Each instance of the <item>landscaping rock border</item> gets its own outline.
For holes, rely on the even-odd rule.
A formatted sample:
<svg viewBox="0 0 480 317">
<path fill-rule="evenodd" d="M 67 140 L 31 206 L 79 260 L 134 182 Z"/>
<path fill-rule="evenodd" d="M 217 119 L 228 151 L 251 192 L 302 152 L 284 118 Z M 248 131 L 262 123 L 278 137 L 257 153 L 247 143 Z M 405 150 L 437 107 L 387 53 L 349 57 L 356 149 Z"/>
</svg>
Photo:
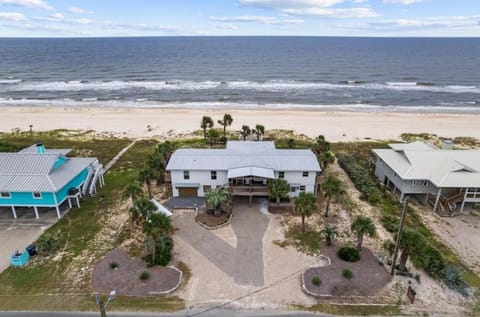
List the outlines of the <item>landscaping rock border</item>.
<svg viewBox="0 0 480 317">
<path fill-rule="evenodd" d="M 183 280 L 183 272 L 174 266 L 169 265 L 167 267 L 177 271 L 180 275 L 179 276 L 179 280 L 177 284 L 172 288 L 168 290 L 160 292 L 149 292 L 150 295 L 166 295 L 172 293 L 178 289 L 181 285 Z"/>
<path fill-rule="evenodd" d="M 197 214 L 198 214 L 198 210 L 199 209 L 195 210 L 195 222 L 204 228 L 208 230 L 214 230 L 219 229 L 228 225 L 231 223 L 231 220 L 233 216 L 233 211 L 231 212 L 229 217 L 226 222 L 216 226 L 211 227 L 204 224 L 196 220 Z"/>
</svg>

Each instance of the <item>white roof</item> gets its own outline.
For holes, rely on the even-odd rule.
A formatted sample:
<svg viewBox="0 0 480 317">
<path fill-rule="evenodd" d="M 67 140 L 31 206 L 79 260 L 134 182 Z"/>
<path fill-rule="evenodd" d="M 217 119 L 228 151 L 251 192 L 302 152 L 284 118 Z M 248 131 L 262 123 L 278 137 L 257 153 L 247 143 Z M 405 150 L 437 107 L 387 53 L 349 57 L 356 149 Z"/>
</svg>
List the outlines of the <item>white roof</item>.
<svg viewBox="0 0 480 317">
<path fill-rule="evenodd" d="M 271 179 L 274 179 L 274 171 L 271 169 L 262 168 L 258 167 L 250 166 L 252 167 L 244 167 L 229 169 L 228 171 L 227 178 L 235 178 L 249 176 L 254 176 Z"/>
<path fill-rule="evenodd" d="M 161 203 L 154 199 L 149 200 L 156 206 L 158 212 L 163 214 L 169 217 L 172 216 L 172 212 L 162 205 Z"/>
<path fill-rule="evenodd" d="M 54 154 L 48 152 L 44 153 L 39 153 L 26 151 L 22 151 L 18 153 L 0 153 L 0 192 L 56 192 L 62 188 L 83 170 L 95 161 L 95 158 L 68 158 L 58 153 Z M 60 159 L 64 160 L 64 163 L 55 168 L 55 163 Z"/>
<path fill-rule="evenodd" d="M 391 168 L 392 168 L 399 177 L 405 180 L 428 180 L 437 187 L 454 188 L 480 187 L 480 150 L 443 150 L 434 148 L 426 144 L 422 145 L 415 141 L 414 143 L 398 145 L 390 145 L 391 149 L 374 149 L 373 152 Z"/>
<path fill-rule="evenodd" d="M 169 161 L 167 166 L 167 170 L 214 170 L 212 171 L 238 169 L 234 173 L 245 173 L 246 170 L 240 170 L 240 168 L 256 168 L 251 171 L 262 173 L 268 173 L 269 178 L 273 178 L 273 171 L 321 171 L 317 158 L 311 150 L 304 150 L 276 149 L 274 143 L 270 141 L 229 141 L 225 149 L 180 149 L 174 152 Z M 265 170 L 271 170 L 272 172 L 265 172 Z"/>
</svg>

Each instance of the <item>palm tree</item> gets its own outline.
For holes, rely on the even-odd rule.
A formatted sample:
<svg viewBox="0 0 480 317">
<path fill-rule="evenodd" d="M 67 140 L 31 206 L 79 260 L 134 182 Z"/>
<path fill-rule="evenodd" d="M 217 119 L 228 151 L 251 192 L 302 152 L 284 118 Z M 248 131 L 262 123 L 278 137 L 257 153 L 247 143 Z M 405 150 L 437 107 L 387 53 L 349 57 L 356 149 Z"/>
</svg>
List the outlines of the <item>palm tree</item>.
<svg viewBox="0 0 480 317">
<path fill-rule="evenodd" d="M 288 183 L 285 179 L 273 179 L 268 183 L 269 190 L 271 197 L 276 198 L 278 208 L 280 205 L 280 200 L 281 198 L 285 198 L 288 194 L 290 190 L 290 187 Z"/>
<path fill-rule="evenodd" d="M 295 210 L 301 215 L 302 221 L 302 233 L 306 232 L 305 231 L 305 218 L 309 216 L 316 210 L 317 205 L 317 200 L 316 196 L 312 193 L 306 192 L 301 192 L 298 197 L 295 198 Z"/>
<path fill-rule="evenodd" d="M 142 220 L 143 220 L 147 219 L 150 215 L 156 211 L 157 211 L 157 208 L 154 203 L 147 199 L 142 197 L 136 200 L 132 208 L 130 209 L 131 215 L 132 220 L 136 220 L 140 218 Z"/>
<path fill-rule="evenodd" d="M 163 266 L 167 265 L 170 261 L 171 257 L 171 250 L 173 249 L 174 243 L 172 238 L 166 235 L 162 235 L 156 240 L 155 245 L 156 254 L 158 254 L 158 262 L 157 263 Z M 154 259 L 156 263 L 157 259 Z"/>
<path fill-rule="evenodd" d="M 172 230 L 171 219 L 167 216 L 161 213 L 151 213 L 145 220 L 143 224 L 143 229 L 144 233 L 148 236 L 153 245 L 152 252 L 152 264 L 155 264 L 156 254 L 155 256 L 156 247 L 156 243 L 159 237 L 163 235 L 168 235 Z"/>
<path fill-rule="evenodd" d="M 417 253 L 417 254 L 421 253 L 425 246 L 425 239 L 423 235 L 417 231 L 409 229 L 405 229 L 401 236 L 399 248 L 402 250 L 399 263 L 399 268 L 402 272 L 406 270 L 406 264 L 409 256 L 413 253 Z"/>
<path fill-rule="evenodd" d="M 326 202 L 325 217 L 328 217 L 330 203 L 330 199 L 338 197 L 344 191 L 342 182 L 336 177 L 332 175 L 327 176 L 327 177 L 322 185 L 323 194 L 326 198 Z"/>
<path fill-rule="evenodd" d="M 255 127 L 255 129 L 253 129 L 252 134 L 255 134 L 256 136 L 256 140 L 259 141 L 261 136 L 263 136 L 265 132 L 265 127 L 263 125 L 257 124 Z"/>
<path fill-rule="evenodd" d="M 319 135 L 316 139 L 316 141 L 313 147 L 313 151 L 316 153 L 321 166 L 323 170 L 327 169 L 328 165 L 333 164 L 335 161 L 335 157 L 333 153 L 331 151 L 331 146 L 329 142 L 327 141 L 323 135 Z"/>
<path fill-rule="evenodd" d="M 147 186 L 148 194 L 150 200 L 152 198 L 151 187 L 151 181 L 156 178 L 156 172 L 154 169 L 147 165 L 143 169 L 139 171 L 138 177 L 139 181 L 146 184 Z"/>
<path fill-rule="evenodd" d="M 204 139 L 206 139 L 206 134 L 207 128 L 211 129 L 214 125 L 214 123 L 211 117 L 207 116 L 203 116 L 202 118 L 201 125 L 202 130 L 203 128 Z"/>
<path fill-rule="evenodd" d="M 213 146 L 217 141 L 219 137 L 219 134 L 217 130 L 213 129 L 209 129 L 207 134 L 207 138 L 208 142 L 209 143 L 211 148 L 213 148 Z"/>
<path fill-rule="evenodd" d="M 131 209 L 134 209 L 135 203 L 138 199 L 143 197 L 143 192 L 140 186 L 137 182 L 130 182 L 124 189 L 122 193 L 122 199 L 131 199 L 132 206 Z M 135 210 L 130 210 L 129 215 L 129 222 L 132 227 L 135 216 Z"/>
<path fill-rule="evenodd" d="M 223 120 L 218 120 L 218 123 L 223 126 L 223 137 L 226 141 L 226 127 L 231 125 L 233 121 L 233 119 L 231 115 L 227 113 L 225 113 L 223 117 Z"/>
<path fill-rule="evenodd" d="M 243 138 L 244 142 L 245 141 L 247 136 L 251 135 L 251 130 L 249 126 L 247 125 L 242 125 L 242 127 L 240 133 Z"/>
<path fill-rule="evenodd" d="M 360 215 L 355 219 L 351 225 L 351 228 L 352 232 L 356 233 L 357 237 L 357 251 L 361 251 L 363 240 L 365 234 L 371 237 L 373 237 L 375 234 L 376 229 L 372 219 L 367 216 Z"/>
<path fill-rule="evenodd" d="M 331 226 L 327 224 L 321 231 L 320 233 L 325 237 L 325 241 L 327 246 L 331 246 L 333 242 L 333 241 L 339 234 L 337 227 L 333 226 Z"/>
<path fill-rule="evenodd" d="M 157 185 L 159 185 L 164 178 L 166 163 L 162 154 L 156 148 L 155 151 L 148 156 L 147 163 L 150 168 L 154 170 L 157 177 Z"/>
<path fill-rule="evenodd" d="M 230 206 L 231 201 L 231 197 L 230 194 L 225 188 L 221 187 L 216 187 L 218 188 L 213 189 L 208 192 L 205 193 L 205 199 L 206 205 L 210 208 L 214 210 L 214 214 L 217 215 L 220 213 L 220 208 L 223 206 Z"/>
</svg>

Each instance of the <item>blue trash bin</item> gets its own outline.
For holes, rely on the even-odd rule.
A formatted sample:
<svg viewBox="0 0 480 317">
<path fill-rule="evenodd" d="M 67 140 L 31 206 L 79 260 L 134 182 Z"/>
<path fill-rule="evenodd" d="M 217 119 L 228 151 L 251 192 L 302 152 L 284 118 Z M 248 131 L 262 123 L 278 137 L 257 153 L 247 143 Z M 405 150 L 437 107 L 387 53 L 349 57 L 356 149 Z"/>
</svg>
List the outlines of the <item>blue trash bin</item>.
<svg viewBox="0 0 480 317">
<path fill-rule="evenodd" d="M 35 256 L 37 253 L 36 249 L 36 245 L 34 244 L 30 244 L 30 245 L 26 247 L 26 251 L 28 252 L 30 256 Z"/>
</svg>

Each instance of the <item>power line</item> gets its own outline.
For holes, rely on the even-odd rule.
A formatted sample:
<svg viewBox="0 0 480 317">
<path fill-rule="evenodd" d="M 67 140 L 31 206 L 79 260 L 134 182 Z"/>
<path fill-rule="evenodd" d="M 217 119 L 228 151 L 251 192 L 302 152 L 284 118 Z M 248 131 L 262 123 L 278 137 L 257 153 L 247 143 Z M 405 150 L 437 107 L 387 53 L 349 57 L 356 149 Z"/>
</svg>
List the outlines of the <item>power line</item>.
<svg viewBox="0 0 480 317">
<path fill-rule="evenodd" d="M 200 315 L 219 308 L 238 301 L 268 289 L 274 287 L 287 281 L 293 277 L 307 268 L 320 261 L 318 259 L 313 262 L 290 274 L 280 279 L 260 288 L 238 297 L 228 301 L 213 306 L 206 309 L 202 311 L 191 314 L 187 314 L 187 316 L 191 317 Z"/>
</svg>

